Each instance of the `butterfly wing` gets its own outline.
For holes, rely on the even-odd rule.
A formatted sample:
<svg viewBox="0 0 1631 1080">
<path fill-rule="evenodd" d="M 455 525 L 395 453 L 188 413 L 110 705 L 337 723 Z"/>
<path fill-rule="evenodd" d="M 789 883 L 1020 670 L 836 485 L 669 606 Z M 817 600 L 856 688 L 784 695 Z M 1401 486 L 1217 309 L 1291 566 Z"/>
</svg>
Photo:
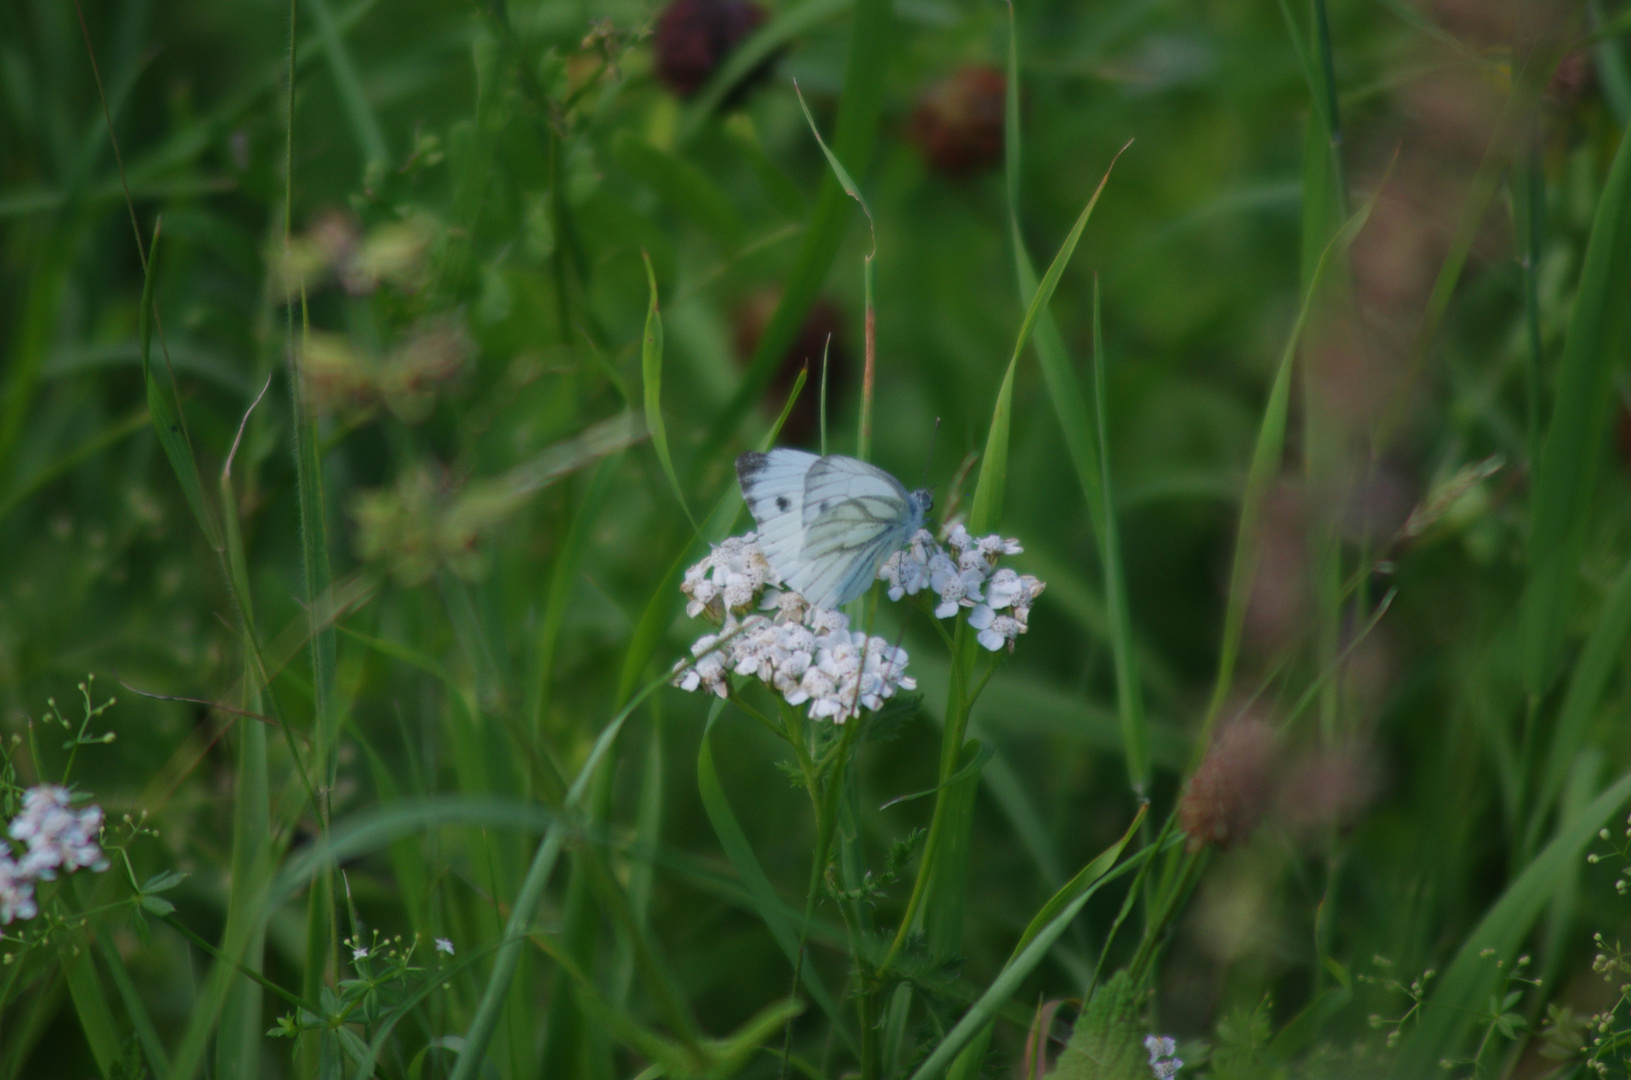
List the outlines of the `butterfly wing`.
<svg viewBox="0 0 1631 1080">
<path fill-rule="evenodd" d="M 914 505 L 904 487 L 887 472 L 857 459 L 835 455 L 819 459 L 806 474 L 803 513 L 803 540 L 798 567 L 786 581 L 817 607 L 839 607 L 858 597 L 870 585 L 882 560 L 921 524 L 914 514 Z"/>
<path fill-rule="evenodd" d="M 778 449 L 763 454 L 752 453 L 739 456 L 737 466 L 742 493 L 759 526 L 760 548 L 785 585 L 801 594 L 815 607 L 837 608 L 860 596 L 874 579 L 880 562 L 922 525 L 923 508 L 890 473 L 857 459 L 836 455 L 821 457 L 798 450 Z"/>
<path fill-rule="evenodd" d="M 803 544 L 803 510 L 806 475 L 820 459 L 817 455 L 799 450 L 777 448 L 767 453 L 749 452 L 739 456 L 736 463 L 739 485 L 750 512 L 759 526 L 759 544 L 767 559 L 785 583 L 789 573 L 797 564 Z"/>
</svg>

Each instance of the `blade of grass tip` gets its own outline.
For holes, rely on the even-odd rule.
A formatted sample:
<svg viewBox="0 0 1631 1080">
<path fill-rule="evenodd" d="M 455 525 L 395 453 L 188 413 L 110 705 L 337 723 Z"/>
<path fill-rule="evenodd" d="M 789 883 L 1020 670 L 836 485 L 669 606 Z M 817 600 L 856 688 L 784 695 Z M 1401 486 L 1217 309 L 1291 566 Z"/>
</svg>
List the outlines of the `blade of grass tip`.
<svg viewBox="0 0 1631 1080">
<path fill-rule="evenodd" d="M 675 496 L 694 532 L 701 532 L 688 505 L 672 462 L 661 405 L 661 391 L 664 350 L 664 332 L 660 314 L 658 289 L 649 253 L 642 251 L 649 290 L 649 303 L 642 341 L 642 369 L 644 414 L 649 435 L 664 472 L 670 483 Z"/>
<path fill-rule="evenodd" d="M 1046 308 L 1039 314 L 1034 333 L 1039 364 L 1089 509 L 1105 581 L 1108 628 L 1117 678 L 1118 709 L 1130 781 L 1135 792 L 1141 795 L 1149 783 L 1148 736 L 1145 727 L 1141 678 L 1138 672 L 1115 519 L 1115 502 L 1109 481 L 1106 397 L 1102 386 L 1104 362 L 1098 310 L 1098 285 L 1095 277 L 1095 413 L 1090 416 L 1056 322 Z M 1009 219 L 1016 273 L 1022 298 L 1036 295 L 1038 280 L 1020 230 L 1018 212 L 1022 138 L 1019 109 L 1020 74 L 1014 10 L 1010 2 L 1005 135 Z"/>
<path fill-rule="evenodd" d="M 1249 464 L 1229 580 L 1217 675 L 1203 724 L 1192 749 L 1192 768 L 1207 749 L 1210 734 L 1230 690 L 1251 587 L 1255 577 L 1262 512 L 1282 462 L 1295 355 L 1314 300 L 1334 252 L 1344 250 L 1364 225 L 1382 189 L 1379 184 L 1377 193 L 1350 218 L 1326 246 L 1312 273 L 1296 319 L 1280 359 Z"/>
<path fill-rule="evenodd" d="M 687 542 L 677 555 L 644 609 L 632 635 L 619 681 L 618 698 L 623 698 L 641 677 L 671 626 L 681 605 L 678 584 L 692 552 L 698 543 L 712 543 L 727 536 L 744 506 L 737 488 L 733 482 L 727 488 L 704 523 L 701 537 Z M 806 383 L 808 372 L 806 367 L 796 378 L 782 412 L 758 448 L 763 451 L 770 449 L 787 420 Z"/>
<path fill-rule="evenodd" d="M 798 970 L 805 989 L 828 1016 L 834 1028 L 852 1053 L 859 1053 L 858 1043 L 843 1014 L 812 965 L 799 963 L 799 941 L 782 902 L 756 856 L 722 788 L 714 763 L 711 748 L 711 730 L 725 703 L 717 700 L 710 710 L 699 748 L 697 763 L 698 790 L 706 813 L 724 852 L 754 900 L 760 917 L 789 962 Z"/>
<path fill-rule="evenodd" d="M 566 839 L 565 827 L 559 822 L 551 826 L 540 844 L 514 901 L 501 945 L 495 954 L 493 967 L 475 1013 L 466 1032 L 464 1046 L 448 1080 L 471 1080 L 476 1075 L 497 1025 L 532 919 Z M 630 714 L 653 693 L 669 683 L 666 672 L 646 685 L 620 710 L 597 739 L 563 801 L 563 812 L 570 812 L 579 805 Z"/>
<path fill-rule="evenodd" d="M 1057 253 L 1031 299 L 1017 335 L 1014 348 L 1000 387 L 985 451 L 971 506 L 968 527 L 970 531 L 977 534 L 994 527 L 1002 502 L 1007 463 L 1013 381 L 1018 361 L 1042 312 L 1047 307 L 1074 252 L 1096 205 L 1107 184 L 1116 162 L 1131 142 L 1118 151 Z"/>
<path fill-rule="evenodd" d="M 825 177 L 806 229 L 799 257 L 784 283 L 782 297 L 764 331 L 735 394 L 721 412 L 698 458 L 703 462 L 729 441 L 769 384 L 779 363 L 799 330 L 841 246 L 847 221 L 847 197 L 836 177 Z M 881 115 L 883 82 L 888 68 L 888 54 L 892 40 L 892 0 L 857 0 L 832 146 L 837 158 L 856 171 L 870 159 Z"/>
<path fill-rule="evenodd" d="M 876 319 L 874 299 L 876 246 L 877 238 L 875 220 L 856 183 L 823 139 L 795 79 L 793 83 L 796 95 L 810 130 L 844 192 L 856 201 L 867 219 L 871 236 L 871 251 L 864 257 L 863 268 L 865 324 L 864 368 L 856 456 L 861 460 L 869 460 L 872 428 L 872 410 L 876 355 L 875 341 Z M 825 369 L 823 375 L 823 408 L 825 404 Z"/>
<path fill-rule="evenodd" d="M 1494 960 L 1501 960 L 1509 967 L 1540 914 L 1594 836 L 1631 798 L 1631 774 L 1625 775 L 1559 828 L 1555 837 L 1506 889 L 1465 941 L 1424 1004 L 1417 1024 L 1407 1033 L 1391 1069 L 1391 1077 L 1407 1080 L 1438 1074 L 1441 1060 L 1457 1056 L 1464 1039 L 1483 1013 L 1484 1005 L 1499 973 Z M 1493 959 L 1482 955 L 1488 950 L 1494 951 Z"/>
<path fill-rule="evenodd" d="M 802 3 L 784 6 L 752 35 L 733 50 L 688 107 L 677 128 L 676 142 L 683 146 L 697 135 L 730 93 L 745 78 L 771 59 L 778 50 L 822 23 L 841 15 L 855 5 L 855 0 L 806 0 Z"/>
<path fill-rule="evenodd" d="M 386 140 L 377 117 L 363 92 L 351 55 L 327 0 L 308 0 L 321 44 L 345 114 L 368 165 L 387 161 L 389 157 Z"/>
<path fill-rule="evenodd" d="M 1107 882 L 1116 879 L 1149 858 L 1155 849 L 1148 847 L 1117 867 L 1119 857 L 1136 832 L 1148 807 L 1143 803 L 1125 835 L 1088 864 L 1038 911 L 1026 928 L 1003 969 L 923 1063 L 912 1074 L 911 1080 L 933 1080 L 946 1070 L 971 1042 L 992 1024 L 997 1013 L 1017 990 L 1023 980 L 1040 964 L 1090 898 Z"/>
<path fill-rule="evenodd" d="M 1531 512 L 1530 573 L 1524 596 L 1525 619 L 1524 684 L 1532 698 L 1538 698 L 1550 683 L 1561 655 L 1585 519 L 1588 515 L 1613 401 L 1612 374 L 1622 352 L 1615 347 L 1625 323 L 1625 295 L 1631 284 L 1631 130 L 1618 147 L 1598 205 L 1587 244 L 1580 279 L 1554 383 L 1554 402 L 1536 476 Z"/>
</svg>

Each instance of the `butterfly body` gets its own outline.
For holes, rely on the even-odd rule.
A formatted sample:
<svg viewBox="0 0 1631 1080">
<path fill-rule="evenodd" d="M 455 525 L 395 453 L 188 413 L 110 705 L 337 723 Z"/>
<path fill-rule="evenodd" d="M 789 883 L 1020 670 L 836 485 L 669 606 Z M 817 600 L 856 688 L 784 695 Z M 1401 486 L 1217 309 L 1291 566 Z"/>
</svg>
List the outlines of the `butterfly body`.
<svg viewBox="0 0 1631 1080">
<path fill-rule="evenodd" d="M 759 546 L 787 588 L 795 590 L 815 607 L 838 608 L 864 593 L 875 578 L 880 564 L 923 526 L 933 499 L 927 490 L 910 492 L 890 473 L 854 458 L 780 448 L 765 453 L 749 452 L 737 458 L 737 473 L 744 498 L 759 527 Z"/>
</svg>

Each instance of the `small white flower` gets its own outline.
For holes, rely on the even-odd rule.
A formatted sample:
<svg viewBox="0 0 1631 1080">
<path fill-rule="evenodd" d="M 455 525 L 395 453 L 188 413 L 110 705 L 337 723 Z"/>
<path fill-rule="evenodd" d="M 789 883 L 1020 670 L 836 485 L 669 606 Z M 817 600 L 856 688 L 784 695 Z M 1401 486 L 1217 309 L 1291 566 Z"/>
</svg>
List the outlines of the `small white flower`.
<svg viewBox="0 0 1631 1080">
<path fill-rule="evenodd" d="M 28 920 L 38 915 L 34 894 L 34 878 L 8 856 L 0 852 L 0 925 L 8 924 L 15 919 Z"/>
<path fill-rule="evenodd" d="M 978 569 L 961 569 L 941 554 L 933 562 L 931 573 L 931 586 L 941 599 L 934 611 L 936 618 L 946 618 L 956 614 L 959 607 L 972 607 L 983 599 L 981 587 L 984 583 L 984 576 Z"/>
<path fill-rule="evenodd" d="M 368 958 L 369 954 L 369 950 L 365 947 L 358 946 L 352 949 L 353 962 L 361 961 Z"/>
<path fill-rule="evenodd" d="M 1170 1037 L 1152 1035 L 1146 1037 L 1144 1044 L 1149 1054 L 1149 1065 L 1157 1080 L 1170 1080 L 1183 1065 L 1182 1060 L 1175 1058 L 1176 1048 L 1175 1041 Z"/>
<path fill-rule="evenodd" d="M 931 533 L 921 528 L 911 539 L 906 547 L 892 554 L 879 569 L 878 579 L 887 583 L 889 599 L 897 601 L 908 595 L 914 595 L 930 586 L 929 564 L 933 554 L 940 550 Z"/>
<path fill-rule="evenodd" d="M 1006 645 L 1011 649 L 1014 641 L 1019 635 L 1026 632 L 1027 627 L 1021 619 L 1007 615 L 999 615 L 988 605 L 980 604 L 975 606 L 968 618 L 969 626 L 978 631 L 977 639 L 982 646 L 991 651 L 998 651 Z"/>
<path fill-rule="evenodd" d="M 455 954 L 455 949 L 453 944 L 450 939 L 444 938 L 436 938 L 434 941 L 436 951 L 450 956 Z"/>
</svg>

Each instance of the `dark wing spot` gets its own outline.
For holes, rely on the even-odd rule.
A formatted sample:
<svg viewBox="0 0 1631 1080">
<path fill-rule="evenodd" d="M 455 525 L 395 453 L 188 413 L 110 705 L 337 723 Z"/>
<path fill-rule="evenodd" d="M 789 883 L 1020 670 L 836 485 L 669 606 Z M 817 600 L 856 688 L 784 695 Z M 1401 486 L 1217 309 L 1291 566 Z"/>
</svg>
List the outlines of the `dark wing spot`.
<svg viewBox="0 0 1631 1080">
<path fill-rule="evenodd" d="M 785 512 L 789 510 L 791 506 L 790 500 L 784 495 L 778 495 L 775 500 L 777 506 L 780 511 Z"/>
<path fill-rule="evenodd" d="M 830 500 L 823 500 L 820 504 L 819 508 L 820 512 L 824 513 L 827 512 L 831 504 Z"/>
</svg>

